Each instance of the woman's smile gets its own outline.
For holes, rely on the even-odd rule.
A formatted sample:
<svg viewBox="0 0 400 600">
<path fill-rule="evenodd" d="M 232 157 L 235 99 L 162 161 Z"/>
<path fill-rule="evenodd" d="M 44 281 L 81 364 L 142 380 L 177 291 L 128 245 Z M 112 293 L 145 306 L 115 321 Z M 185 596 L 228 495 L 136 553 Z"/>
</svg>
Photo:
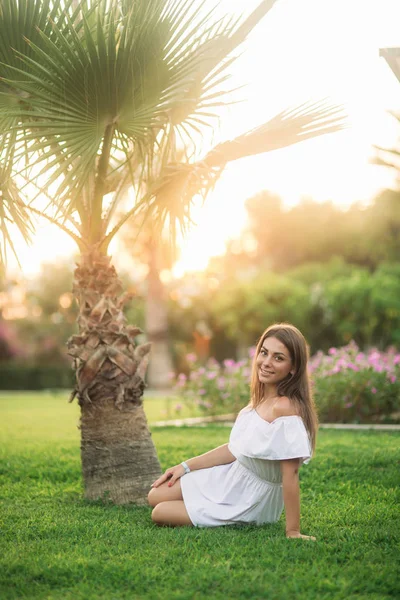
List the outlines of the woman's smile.
<svg viewBox="0 0 400 600">
<path fill-rule="evenodd" d="M 284 344 L 274 337 L 272 336 L 265 339 L 256 359 L 259 380 L 263 383 L 270 385 L 276 385 L 288 376 L 292 367 L 292 361 L 288 351 Z"/>
</svg>

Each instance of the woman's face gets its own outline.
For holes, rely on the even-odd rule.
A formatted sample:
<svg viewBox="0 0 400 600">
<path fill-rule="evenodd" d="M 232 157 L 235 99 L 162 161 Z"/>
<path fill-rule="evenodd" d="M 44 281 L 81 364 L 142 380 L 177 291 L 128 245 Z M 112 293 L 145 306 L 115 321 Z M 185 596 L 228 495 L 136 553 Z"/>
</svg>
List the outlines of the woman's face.
<svg viewBox="0 0 400 600">
<path fill-rule="evenodd" d="M 293 372 L 293 367 L 291 358 L 288 350 L 284 344 L 274 337 L 267 337 L 264 341 L 256 360 L 257 369 L 259 380 L 262 384 L 276 385 L 280 383 L 289 373 Z"/>
</svg>

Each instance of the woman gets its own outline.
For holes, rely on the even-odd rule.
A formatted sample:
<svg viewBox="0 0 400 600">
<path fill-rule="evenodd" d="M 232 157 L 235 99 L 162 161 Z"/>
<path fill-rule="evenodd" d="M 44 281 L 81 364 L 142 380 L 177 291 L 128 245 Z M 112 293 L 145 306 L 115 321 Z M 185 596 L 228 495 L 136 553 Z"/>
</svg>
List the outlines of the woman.
<svg viewBox="0 0 400 600">
<path fill-rule="evenodd" d="M 316 540 L 300 533 L 300 510 L 299 467 L 303 462 L 308 463 L 314 450 L 318 421 L 311 393 L 307 369 L 308 349 L 305 339 L 298 329 L 288 324 L 276 324 L 268 328 L 262 335 L 258 343 L 253 363 L 250 404 L 240 411 L 230 435 L 229 443 L 166 470 L 162 476 L 153 483 L 148 497 L 150 505 L 154 507 L 152 518 L 158 525 L 193 525 L 201 527 L 245 523 L 261 524 L 278 521 L 285 506 L 286 524 L 286 537 Z"/>
</svg>

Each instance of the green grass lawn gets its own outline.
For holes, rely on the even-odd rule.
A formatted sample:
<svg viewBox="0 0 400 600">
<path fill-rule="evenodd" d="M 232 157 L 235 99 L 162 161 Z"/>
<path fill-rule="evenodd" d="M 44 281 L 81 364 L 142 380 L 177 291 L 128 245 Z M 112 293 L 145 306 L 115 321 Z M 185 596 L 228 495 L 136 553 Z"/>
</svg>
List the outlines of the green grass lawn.
<svg viewBox="0 0 400 600">
<path fill-rule="evenodd" d="M 74 432 L 78 435 L 76 426 L 79 420 L 79 407 L 75 399 L 72 404 L 68 403 L 69 392 L 60 389 L 60 391 L 38 392 L 22 392 L 18 391 L 8 392 L 0 391 L 1 414 L 7 414 L 8 426 L 13 427 L 14 419 L 17 419 L 19 428 L 24 424 L 29 430 L 31 419 L 38 417 L 34 427 L 41 427 L 41 421 L 47 432 L 49 432 L 47 425 L 49 418 L 55 426 L 54 411 L 56 407 L 56 413 L 59 421 L 67 420 L 71 425 L 69 429 L 72 436 Z M 153 397 L 145 392 L 144 401 L 145 410 L 149 423 L 155 422 L 204 415 L 199 409 L 190 409 L 182 404 L 180 400 L 175 397 Z M 64 425 L 62 430 L 67 431 Z M 175 410 L 178 405 L 179 410 Z"/>
<path fill-rule="evenodd" d="M 150 521 L 150 508 L 129 506 L 121 507 L 86 502 L 82 498 L 77 422 L 78 406 L 66 404 L 66 394 L 4 394 L 0 396 L 1 509 L 0 564 L 0 600 L 23 598 L 61 600 L 170 599 L 336 599 L 377 600 L 399 597 L 399 493 L 400 437 L 399 433 L 325 430 L 320 431 L 316 457 L 301 470 L 302 502 L 302 531 L 318 536 L 316 543 L 285 539 L 283 519 L 275 525 L 226 527 L 213 529 L 185 528 L 180 529 L 158 528 Z M 228 441 L 229 429 L 214 425 L 206 428 L 154 429 L 153 436 L 163 468 Z M 145 405 L 150 422 L 166 416 L 159 414 L 166 402 L 149 399 Z"/>
</svg>

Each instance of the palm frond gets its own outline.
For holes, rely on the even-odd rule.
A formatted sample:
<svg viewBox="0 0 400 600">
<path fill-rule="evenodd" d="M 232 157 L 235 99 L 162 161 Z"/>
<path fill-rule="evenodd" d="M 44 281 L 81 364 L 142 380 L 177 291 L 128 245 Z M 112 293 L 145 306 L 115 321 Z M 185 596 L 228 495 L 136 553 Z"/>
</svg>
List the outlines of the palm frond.
<svg viewBox="0 0 400 600">
<path fill-rule="evenodd" d="M 336 132 L 346 128 L 346 117 L 341 107 L 328 105 L 325 101 L 311 103 L 305 103 L 297 107 L 283 111 L 269 121 L 234 139 L 218 145 L 205 157 L 204 162 L 210 166 L 222 166 L 227 163 L 245 157 L 263 153 L 298 143 L 305 140 L 329 133 Z"/>
<path fill-rule="evenodd" d="M 62 174 L 66 161 L 73 166 L 75 179 L 84 180 L 100 150 L 107 126 L 112 123 L 116 132 L 138 142 L 147 140 L 149 129 L 159 130 L 180 123 L 203 107 L 202 102 L 206 100 L 209 108 L 218 104 L 218 96 L 212 89 L 221 82 L 221 71 L 229 67 L 230 61 L 215 69 L 231 50 L 245 39 L 250 26 L 238 28 L 238 22 L 228 17 L 218 22 L 212 12 L 203 14 L 203 4 L 192 0 L 139 2 L 132 3 L 130 9 L 125 4 L 124 27 L 118 27 L 116 4 L 108 13 L 105 0 L 99 0 L 89 10 L 86 3 L 82 3 L 79 21 L 69 16 L 67 11 L 60 12 L 61 2 L 43 4 L 40 0 L 23 0 L 19 3 L 10 0 L 9 5 L 14 8 L 7 17 L 0 15 L 0 28 L 7 26 L 16 31 L 19 42 L 14 48 L 9 40 L 2 45 L 0 75 L 7 94 L 16 99 L 15 105 L 4 110 L 3 115 L 18 122 L 18 127 L 30 128 L 31 152 L 40 154 L 45 168 L 49 165 L 49 152 L 43 152 L 48 139 L 56 140 L 64 154 L 63 167 L 52 175 L 52 183 Z M 69 177 L 67 186 L 61 186 L 56 196 L 62 204 L 72 181 Z M 29 6 L 30 10 L 28 23 L 22 28 L 20 14 Z M 263 0 L 261 13 L 265 14 L 273 1 Z M 51 27 L 42 12 L 51 6 Z M 39 28 L 33 29 L 34 17 L 39 21 Z M 90 156 L 92 160 L 82 160 L 82 156 Z"/>
<path fill-rule="evenodd" d="M 377 153 L 374 157 L 371 158 L 369 162 L 376 165 L 394 169 L 400 173 L 400 150 L 393 148 L 385 148 L 375 145 L 373 146 Z"/>
<path fill-rule="evenodd" d="M 155 224 L 169 223 L 173 234 L 178 226 L 184 230 L 190 221 L 190 210 L 195 194 L 207 195 L 228 161 L 282 147 L 342 128 L 339 110 L 318 103 L 304 105 L 281 113 L 264 125 L 215 147 L 202 161 L 193 162 L 197 140 L 227 102 L 226 86 L 237 49 L 274 4 L 276 0 L 261 0 L 248 18 L 217 17 L 215 10 L 205 11 L 203 0 L 118 0 L 82 0 L 77 7 L 75 0 L 5 0 L 0 9 L 0 140 L 3 144 L 0 160 L 11 150 L 11 136 L 15 141 L 12 151 L 12 179 L 25 177 L 27 190 L 33 182 L 39 194 L 51 190 L 49 214 L 65 228 L 69 222 L 87 242 L 106 242 L 132 214 L 150 215 Z M 106 230 L 129 181 L 142 197 L 107 236 Z M 179 138 L 186 147 L 184 162 L 176 155 Z M 103 199 L 111 190 L 116 195 L 104 210 Z M 80 223 L 73 224 L 71 214 L 79 214 Z"/>
<path fill-rule="evenodd" d="M 18 261 L 18 257 L 11 232 L 12 226 L 15 226 L 26 243 L 30 243 L 33 230 L 33 223 L 26 200 L 20 192 L 16 183 L 12 178 L 13 150 L 15 143 L 15 134 L 9 134 L 10 140 L 3 138 L 0 143 L 0 155 L 1 159 L 0 164 L 0 261 L 2 265 L 6 264 L 7 260 L 8 249 L 10 249 Z"/>
<path fill-rule="evenodd" d="M 398 142 L 395 147 L 389 148 L 382 147 L 378 145 L 373 145 L 374 150 L 375 148 L 376 153 L 375 157 L 371 158 L 370 162 L 377 165 L 395 169 L 400 173 L 400 146 Z M 397 121 L 397 127 L 400 123 L 400 112 L 390 110 L 386 111 Z"/>
<path fill-rule="evenodd" d="M 322 101 L 314 103 L 309 102 L 282 112 L 266 123 L 234 139 L 217 145 L 200 161 L 191 164 L 183 163 L 170 163 L 164 167 L 159 177 L 150 186 L 146 195 L 130 212 L 129 216 L 134 216 L 144 211 L 160 231 L 167 222 L 178 225 L 184 235 L 191 222 L 190 214 L 193 200 L 198 194 L 205 200 L 216 183 L 227 163 L 250 156 L 264 153 L 328 133 L 339 131 L 346 127 L 345 116 L 341 107 L 329 105 Z M 114 235 L 127 219 L 125 218 L 114 229 L 110 235 Z"/>
</svg>

